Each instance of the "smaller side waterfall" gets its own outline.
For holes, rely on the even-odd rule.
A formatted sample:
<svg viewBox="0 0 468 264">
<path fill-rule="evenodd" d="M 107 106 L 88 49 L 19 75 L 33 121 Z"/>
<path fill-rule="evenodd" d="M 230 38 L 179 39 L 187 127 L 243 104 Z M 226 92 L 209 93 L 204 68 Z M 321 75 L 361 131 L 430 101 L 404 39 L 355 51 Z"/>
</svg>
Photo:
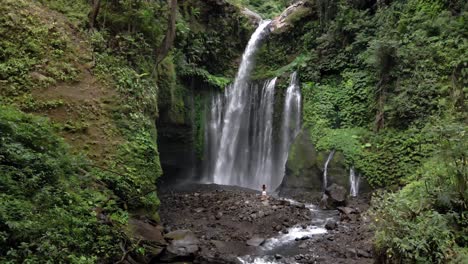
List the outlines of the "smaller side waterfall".
<svg viewBox="0 0 468 264">
<path fill-rule="evenodd" d="M 284 105 L 282 125 L 281 131 L 282 143 L 280 153 L 279 152 L 280 157 L 278 165 L 281 167 L 277 170 L 281 173 L 281 181 L 284 174 L 285 167 L 288 157 L 289 149 L 294 139 L 295 139 L 301 128 L 301 99 L 300 86 L 297 77 L 297 73 L 295 72 L 290 75 L 290 84 L 288 88 L 287 88 Z"/>
<path fill-rule="evenodd" d="M 329 155 L 324 165 L 323 174 L 323 189 L 325 190 L 328 186 L 328 166 L 330 161 L 332 160 L 335 153 L 335 150 L 332 150 Z"/>
<path fill-rule="evenodd" d="M 349 178 L 350 186 L 350 193 L 352 197 L 356 197 L 358 196 L 360 180 L 360 174 L 356 174 L 354 167 L 351 167 L 350 170 Z"/>
</svg>

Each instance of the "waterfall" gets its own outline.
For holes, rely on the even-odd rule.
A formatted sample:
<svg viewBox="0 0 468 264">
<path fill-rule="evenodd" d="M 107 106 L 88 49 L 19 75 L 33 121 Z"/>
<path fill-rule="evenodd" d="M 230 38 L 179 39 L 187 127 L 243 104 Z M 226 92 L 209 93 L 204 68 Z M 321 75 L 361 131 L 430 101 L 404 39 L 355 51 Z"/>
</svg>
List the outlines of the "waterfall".
<svg viewBox="0 0 468 264">
<path fill-rule="evenodd" d="M 297 74 L 295 71 L 290 77 L 290 84 L 286 92 L 283 114 L 282 127 L 282 145 L 280 154 L 279 171 L 284 172 L 285 166 L 288 158 L 288 154 L 290 146 L 300 130 L 301 122 L 301 96 L 299 83 L 297 78 Z M 281 176 L 280 183 L 282 179 Z"/>
<path fill-rule="evenodd" d="M 208 162 L 213 162 L 214 166 L 211 169 L 212 180 L 217 184 L 236 185 L 258 189 L 263 183 L 256 177 L 260 174 L 270 173 L 269 168 L 271 148 L 272 114 L 273 110 L 272 106 L 276 79 L 266 82 L 261 91 L 261 96 L 257 95 L 259 88 L 249 84 L 249 78 L 254 66 L 254 56 L 264 36 L 269 32 L 268 27 L 271 21 L 263 21 L 252 35 L 244 52 L 242 59 L 234 84 L 225 89 L 223 107 L 212 106 L 209 128 L 212 134 L 208 140 L 217 141 L 210 144 L 212 156 Z M 257 126 L 252 130 L 251 121 Z M 259 105 L 254 101 L 260 100 Z M 263 113 L 261 117 L 259 111 Z"/>
<path fill-rule="evenodd" d="M 335 150 L 332 150 L 329 155 L 324 165 L 323 176 L 323 189 L 325 190 L 328 186 L 328 166 L 330 161 L 332 160 L 335 153 Z"/>
<path fill-rule="evenodd" d="M 269 20 L 261 23 L 250 39 L 244 54 L 234 83 L 226 88 L 223 94 L 212 94 L 210 110 L 206 112 L 205 127 L 205 144 L 204 149 L 205 175 L 209 175 L 211 182 L 224 185 L 235 185 L 259 190 L 264 183 L 270 191 L 274 190 L 281 184 L 284 174 L 284 167 L 290 145 L 300 128 L 300 110 L 301 99 L 299 86 L 296 73 L 291 74 L 291 81 L 285 95 L 284 111 L 282 115 L 282 120 L 277 120 L 278 124 L 274 125 L 275 95 L 276 78 L 269 79 L 262 83 L 250 83 L 249 78 L 254 66 L 254 57 L 263 37 L 268 33 Z M 278 144 L 275 144 L 274 139 L 278 139 Z M 275 132 L 274 127 L 280 130 Z"/>
<path fill-rule="evenodd" d="M 356 197 L 358 196 L 360 180 L 360 174 L 356 174 L 354 167 L 351 167 L 350 170 L 349 178 L 350 186 L 350 193 L 352 197 Z"/>
<path fill-rule="evenodd" d="M 218 153 L 221 138 L 220 137 L 222 129 L 223 114 L 224 108 L 224 98 L 222 94 L 217 93 L 212 95 L 210 105 L 210 109 L 207 113 L 205 118 L 204 133 L 204 178 L 209 181 L 208 177 L 214 174 L 214 167 Z"/>
</svg>

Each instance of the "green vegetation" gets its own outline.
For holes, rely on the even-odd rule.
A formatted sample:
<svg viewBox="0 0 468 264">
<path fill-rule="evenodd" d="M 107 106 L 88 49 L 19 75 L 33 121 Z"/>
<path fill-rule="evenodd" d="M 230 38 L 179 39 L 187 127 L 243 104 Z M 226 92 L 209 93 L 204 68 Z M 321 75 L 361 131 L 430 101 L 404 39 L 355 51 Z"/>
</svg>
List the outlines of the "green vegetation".
<svg viewBox="0 0 468 264">
<path fill-rule="evenodd" d="M 259 14 L 265 19 L 271 19 L 278 15 L 287 8 L 291 1 L 289 0 L 233 0 L 227 0 L 236 5 L 246 7 L 255 12 Z"/>
<path fill-rule="evenodd" d="M 176 21 L 176 40 L 172 49 L 159 65 L 155 64 L 157 49 L 165 36 L 170 6 L 164 1 L 103 0 L 94 29 L 87 28 L 91 4 L 85 0 L 5 0 L 0 7 L 0 261 L 4 263 L 98 263 L 117 262 L 122 256 L 121 243 L 138 256 L 134 239 L 123 233 L 130 218 L 141 217 L 158 221 L 159 202 L 155 188 L 157 178 L 162 174 L 157 143 L 156 119 L 163 124 L 191 128 L 182 140 L 193 143 L 197 156 L 202 157 L 206 95 L 215 90 L 222 90 L 234 77 L 239 58 L 253 28 L 240 12 L 244 5 L 267 18 L 275 17 L 291 3 L 284 0 L 180 1 Z M 375 242 L 379 260 L 388 263 L 462 263 L 468 258 L 466 108 L 468 32 L 468 5 L 463 0 L 395 0 L 391 1 L 355 0 L 308 0 L 286 20 L 290 25 L 286 30 L 273 33 L 259 51 L 254 78 L 261 79 L 298 70 L 302 83 L 304 136 L 311 140 L 319 151 L 339 150 L 343 155 L 346 163 L 360 171 L 372 186 L 383 189 L 374 196 L 371 215 L 376 232 Z"/>
<path fill-rule="evenodd" d="M 52 19 L 44 14 L 35 14 L 32 9 L 37 5 L 23 1 L 13 1 L 7 0 L 0 6 L 0 34 L 1 38 L 0 45 L 0 77 L 1 81 L 0 92 L 0 99 L 12 101 L 13 97 L 19 96 L 35 87 L 42 87 L 53 84 L 59 81 L 67 81 L 76 80 L 78 71 L 74 62 L 80 57 L 71 46 L 69 37 L 62 32 L 63 28 L 53 22 Z"/>
<path fill-rule="evenodd" d="M 162 41 L 166 30 L 169 6 L 162 1 L 102 1 L 94 30 L 89 29 L 88 15 L 92 8 L 89 1 L 29 0 L 7 1 L 0 8 L 0 131 L 0 263 L 41 263 L 45 262 L 82 263 L 114 263 L 122 258 L 122 245 L 137 257 L 145 253 L 143 242 L 139 243 L 127 231 L 128 220 L 135 217 L 159 221 L 158 211 L 159 201 L 156 191 L 156 180 L 162 173 L 157 145 L 157 130 L 155 124 L 158 118 L 169 123 L 194 126 L 193 140 L 198 142 L 197 149 L 202 152 L 202 122 L 205 101 L 199 94 L 194 95 L 193 110 L 187 100 L 192 81 L 204 83 L 208 88 L 223 89 L 235 73 L 235 59 L 239 56 L 252 29 L 245 18 L 241 17 L 238 8 L 228 4 L 193 0 L 180 3 L 177 16 L 177 40 L 171 52 L 159 65 L 155 65 L 157 48 Z M 47 115 L 51 121 L 36 116 Z M 58 133 L 72 146 L 68 147 Z"/>
<path fill-rule="evenodd" d="M 374 215 L 376 231 L 376 247 L 383 263 L 442 263 L 466 259 L 467 203 L 466 122 L 467 53 L 466 28 L 468 6 L 462 1 L 428 1 L 422 0 L 400 1 L 324 1 L 307 1 L 308 12 L 303 11 L 292 21 L 291 30 L 273 34 L 259 55 L 259 63 L 255 75 L 260 78 L 276 75 L 284 71 L 298 70 L 303 84 L 303 122 L 318 150 L 328 151 L 335 149 L 343 152 L 347 164 L 359 170 L 373 187 L 385 187 L 388 191 L 374 197 Z"/>
<path fill-rule="evenodd" d="M 101 188 L 92 176 L 95 172 L 84 158 L 70 155 L 67 147 L 47 120 L 22 113 L 11 108 L 1 106 L 0 111 L 0 166 L 2 173 L 0 181 L 0 263 L 38 263 L 62 261 L 69 263 L 94 263 L 99 259 L 110 262 L 119 254 L 117 245 L 121 236 L 114 225 L 119 226 L 126 223 L 122 217 L 125 213 L 116 202 L 107 202 L 112 193 Z M 103 216 L 108 217 L 110 222 L 106 224 Z"/>
</svg>

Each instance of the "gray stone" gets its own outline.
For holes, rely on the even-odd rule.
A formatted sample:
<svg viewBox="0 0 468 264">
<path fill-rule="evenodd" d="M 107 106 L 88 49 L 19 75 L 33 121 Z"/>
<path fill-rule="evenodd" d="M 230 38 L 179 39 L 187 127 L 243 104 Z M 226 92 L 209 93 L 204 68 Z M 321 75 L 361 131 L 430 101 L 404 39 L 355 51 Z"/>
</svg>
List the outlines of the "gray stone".
<svg viewBox="0 0 468 264">
<path fill-rule="evenodd" d="M 358 213 L 358 211 L 353 208 L 349 207 L 337 207 L 338 211 L 340 211 L 340 213 L 342 213 L 346 215 L 349 215 L 353 213 Z"/>
<path fill-rule="evenodd" d="M 265 241 L 265 239 L 257 236 L 254 236 L 254 237 L 246 241 L 246 244 L 250 246 L 258 246 L 262 245 Z"/>
<path fill-rule="evenodd" d="M 332 184 L 326 189 L 325 193 L 328 197 L 327 202 L 328 207 L 336 208 L 337 207 L 341 206 L 345 206 L 347 202 L 347 190 L 342 186 L 336 184 Z"/>
<path fill-rule="evenodd" d="M 179 259 L 192 259 L 199 250 L 199 241 L 193 233 L 192 231 L 188 230 L 176 230 L 165 235 L 165 238 L 170 241 L 169 245 L 166 249 L 163 259 L 169 261 Z"/>
<path fill-rule="evenodd" d="M 258 217 L 261 218 L 262 218 L 266 215 L 265 214 L 263 211 L 259 211 L 258 213 Z"/>
<path fill-rule="evenodd" d="M 325 225 L 325 228 L 328 230 L 333 230 L 337 228 L 337 224 L 336 221 L 332 220 L 328 220 Z"/>
<path fill-rule="evenodd" d="M 222 218 L 223 214 L 222 212 L 218 212 L 215 217 L 216 220 L 220 220 Z"/>
</svg>

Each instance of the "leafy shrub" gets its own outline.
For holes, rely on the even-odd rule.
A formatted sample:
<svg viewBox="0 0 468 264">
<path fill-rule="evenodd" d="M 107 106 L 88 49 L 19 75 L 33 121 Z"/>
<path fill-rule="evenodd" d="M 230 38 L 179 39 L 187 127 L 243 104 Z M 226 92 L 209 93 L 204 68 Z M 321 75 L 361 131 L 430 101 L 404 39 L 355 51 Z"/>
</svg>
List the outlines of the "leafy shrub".
<svg viewBox="0 0 468 264">
<path fill-rule="evenodd" d="M 412 174 L 411 181 L 400 191 L 396 193 L 388 193 L 374 197 L 373 202 L 373 218 L 376 231 L 376 245 L 382 261 L 388 263 L 445 263 L 452 259 L 454 263 L 466 256 L 468 225 L 467 217 L 468 207 L 468 190 L 466 186 L 468 175 L 466 168 L 466 155 L 467 143 L 465 133 L 467 127 L 448 123 L 438 131 L 440 138 L 439 144 L 441 151 L 435 156 L 427 161 Z"/>
<path fill-rule="evenodd" d="M 70 155 L 62 139 L 56 136 L 51 126 L 45 119 L 31 116 L 6 107 L 0 107 L 0 166 L 2 173 L 0 183 L 0 262 L 13 263 L 63 262 L 74 263 L 94 263 L 98 259 L 112 261 L 119 253 L 117 246 L 120 236 L 117 230 L 99 220 L 95 212 L 96 207 L 105 206 L 105 214 L 113 214 L 121 210 L 113 204 L 103 205 L 108 194 L 93 188 L 93 181 L 85 172 L 86 168 L 82 160 Z"/>
<path fill-rule="evenodd" d="M 26 0 L 15 1 L 7 0 L 0 7 L 0 54 L 1 61 L 0 66 L 0 79 L 5 83 L 0 91 L 0 94 L 8 96 L 16 96 L 29 91 L 32 87 L 49 85 L 59 81 L 70 81 L 76 79 L 78 75 L 78 71 L 74 63 L 76 58 L 72 44 L 68 35 L 61 32 L 61 26 L 51 22 L 49 17 L 34 11 L 38 4 Z"/>
</svg>

